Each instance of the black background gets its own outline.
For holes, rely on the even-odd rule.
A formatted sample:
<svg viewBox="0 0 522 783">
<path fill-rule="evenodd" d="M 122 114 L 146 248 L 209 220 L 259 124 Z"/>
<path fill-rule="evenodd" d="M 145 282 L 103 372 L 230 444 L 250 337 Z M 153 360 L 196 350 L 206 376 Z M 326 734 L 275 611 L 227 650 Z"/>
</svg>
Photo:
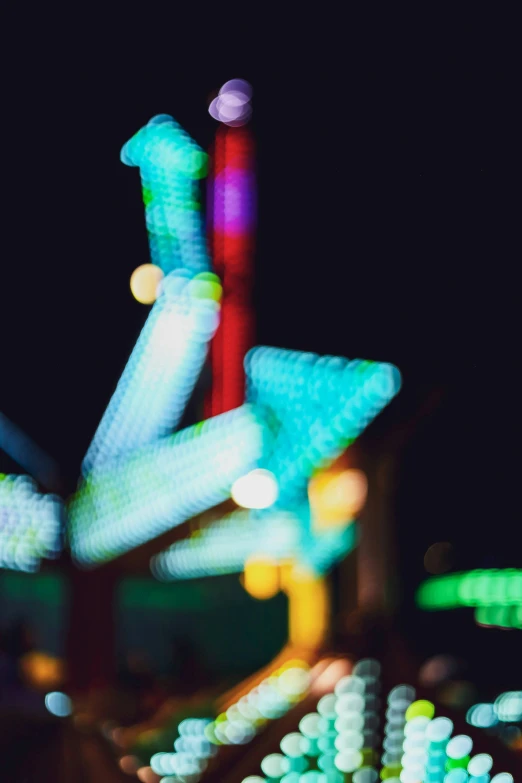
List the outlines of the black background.
<svg viewBox="0 0 522 783">
<path fill-rule="evenodd" d="M 73 487 L 82 457 L 146 317 L 146 308 L 133 301 L 128 284 L 132 269 L 149 259 L 138 173 L 119 163 L 120 146 L 155 113 L 170 112 L 205 149 L 211 142 L 216 125 L 207 112 L 208 96 L 230 77 L 244 77 L 253 84 L 254 130 L 258 147 L 259 222 L 255 297 L 258 343 L 395 362 L 403 374 L 405 399 L 413 414 L 431 388 L 441 390 L 439 407 L 421 422 L 404 452 L 397 497 L 400 564 L 406 605 L 421 577 L 423 552 L 437 539 L 454 543 L 458 568 L 519 566 L 522 562 L 520 539 L 520 190 L 517 61 L 508 37 L 509 20 L 442 20 L 441 33 L 434 20 L 385 18 L 379 10 L 366 25 L 329 17 L 289 20 L 266 18 L 256 6 L 237 29 L 223 12 L 219 28 L 207 17 L 192 23 L 142 7 L 128 35 L 129 10 L 120 20 L 77 12 L 69 17 L 7 10 L 3 27 L 1 272 L 0 281 L 0 408 L 58 460 Z M 474 631 L 471 615 L 455 632 L 464 648 L 469 631 L 484 660 L 516 659 L 514 633 Z"/>
</svg>

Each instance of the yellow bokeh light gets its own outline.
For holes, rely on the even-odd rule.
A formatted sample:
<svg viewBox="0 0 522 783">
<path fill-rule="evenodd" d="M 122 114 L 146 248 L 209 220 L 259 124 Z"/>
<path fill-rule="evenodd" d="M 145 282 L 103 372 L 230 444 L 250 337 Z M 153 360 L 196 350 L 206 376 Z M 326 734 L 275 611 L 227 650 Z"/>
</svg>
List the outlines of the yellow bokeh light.
<svg viewBox="0 0 522 783">
<path fill-rule="evenodd" d="M 135 269 L 131 276 L 130 283 L 131 292 L 136 300 L 143 304 L 152 304 L 156 301 L 160 284 L 163 279 L 164 274 L 160 267 L 149 263 L 141 265 Z"/>
<path fill-rule="evenodd" d="M 322 645 L 326 637 L 330 620 L 330 598 L 327 584 L 325 578 L 303 569 L 294 568 L 291 578 L 286 580 L 285 589 L 289 602 L 289 640 L 293 645 L 307 649 L 316 649 Z"/>
<path fill-rule="evenodd" d="M 365 475 L 362 471 L 354 469 L 348 469 L 341 472 L 326 471 L 319 473 L 310 480 L 308 490 L 314 525 L 318 529 L 344 526 L 350 523 L 365 504 L 367 493 L 367 480 Z"/>
<path fill-rule="evenodd" d="M 36 651 L 26 654 L 21 660 L 20 665 L 21 671 L 24 677 L 29 684 L 36 688 L 48 689 L 59 686 L 65 677 L 65 670 L 63 661 L 53 657 L 45 653 Z"/>
<path fill-rule="evenodd" d="M 253 597 L 259 600 L 266 600 L 275 596 L 280 591 L 280 574 L 278 562 L 268 557 L 259 556 L 255 556 L 248 559 L 245 563 L 242 583 L 245 590 Z"/>
</svg>

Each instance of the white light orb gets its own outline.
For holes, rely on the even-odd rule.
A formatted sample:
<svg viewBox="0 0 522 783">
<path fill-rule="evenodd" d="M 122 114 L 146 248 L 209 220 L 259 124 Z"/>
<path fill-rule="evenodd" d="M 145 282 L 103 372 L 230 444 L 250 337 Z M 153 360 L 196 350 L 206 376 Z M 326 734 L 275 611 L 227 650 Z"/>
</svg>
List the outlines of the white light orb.
<svg viewBox="0 0 522 783">
<path fill-rule="evenodd" d="M 275 477 L 270 471 L 261 469 L 255 469 L 244 476 L 236 480 L 232 486 L 231 495 L 236 504 L 245 508 L 254 509 L 264 509 L 273 505 L 278 497 L 279 491 L 277 481 Z"/>
</svg>

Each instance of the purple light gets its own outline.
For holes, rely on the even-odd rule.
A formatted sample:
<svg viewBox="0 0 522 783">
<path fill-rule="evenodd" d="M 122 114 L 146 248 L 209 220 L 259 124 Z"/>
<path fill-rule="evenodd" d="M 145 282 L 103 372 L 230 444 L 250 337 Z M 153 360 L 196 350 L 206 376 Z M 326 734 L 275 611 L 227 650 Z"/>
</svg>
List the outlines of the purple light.
<svg viewBox="0 0 522 783">
<path fill-rule="evenodd" d="M 220 94 L 229 93 L 237 93 L 243 95 L 244 99 L 243 103 L 246 103 L 252 99 L 252 88 L 250 84 L 244 80 L 240 79 L 233 79 L 226 82 L 220 89 Z"/>
<path fill-rule="evenodd" d="M 249 229 L 254 219 L 254 208 L 252 195 L 254 190 L 252 175 L 247 172 L 239 170 L 225 170 L 216 177 L 215 184 L 216 203 L 215 220 L 216 229 L 224 231 L 230 236 L 241 234 Z"/>
<path fill-rule="evenodd" d="M 227 125 L 233 127 L 237 127 L 246 124 L 250 118 L 252 113 L 251 107 L 249 103 L 252 93 L 251 86 L 243 80 L 238 79 L 234 79 L 229 81 L 222 86 L 217 97 L 211 103 L 209 107 L 209 112 L 214 119 Z"/>
</svg>

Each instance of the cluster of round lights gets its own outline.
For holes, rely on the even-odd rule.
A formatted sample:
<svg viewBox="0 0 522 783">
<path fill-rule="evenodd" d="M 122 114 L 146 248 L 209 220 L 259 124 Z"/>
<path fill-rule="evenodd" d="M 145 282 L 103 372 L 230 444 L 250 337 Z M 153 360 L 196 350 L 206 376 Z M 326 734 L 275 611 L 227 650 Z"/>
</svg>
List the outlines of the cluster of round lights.
<svg viewBox="0 0 522 783">
<path fill-rule="evenodd" d="M 268 780 L 274 783 L 342 783 L 348 779 L 355 783 L 420 783 L 515 783 L 510 773 L 502 773 L 489 777 L 494 761 L 488 753 L 471 756 L 473 743 L 468 735 L 452 736 L 453 722 L 445 717 L 434 717 L 435 707 L 430 701 L 415 699 L 415 689 L 408 685 L 399 685 L 390 691 L 387 701 L 386 721 L 381 770 L 377 769 L 376 756 L 379 703 L 378 696 L 380 667 L 376 661 L 368 659 L 357 663 L 352 674 L 338 680 L 333 693 L 322 696 L 317 706 L 317 712 L 306 715 L 300 722 L 298 731 L 285 736 L 280 745 L 281 752 L 267 755 L 260 764 L 263 776 L 252 775 L 244 779 L 242 783 L 264 783 Z M 515 706 L 514 694 L 503 694 L 513 711 Z"/>
<path fill-rule="evenodd" d="M 340 455 L 400 389 L 400 373 L 394 366 L 382 363 L 354 361 L 333 357 L 259 346 L 248 353 L 245 362 L 247 377 L 247 399 L 252 402 L 270 408 L 281 423 L 276 449 L 267 459 L 266 467 L 277 476 L 280 489 L 278 504 L 288 506 L 306 497 L 308 480 L 320 468 L 324 468 Z"/>
<path fill-rule="evenodd" d="M 248 743 L 267 722 L 280 717 L 305 696 L 310 684 L 309 666 L 301 661 L 289 661 L 231 706 L 206 728 L 205 734 L 211 742 L 217 745 L 240 745 Z"/>
<path fill-rule="evenodd" d="M 9 475 L 0 473 L 0 519 L 2 519 L 0 534 L 0 568 L 7 568 L 15 570 L 32 571 L 37 569 L 42 557 L 57 557 L 61 547 L 61 535 L 63 523 L 63 507 L 59 499 L 52 495 L 43 495 L 39 493 L 35 482 L 27 476 Z"/>
<path fill-rule="evenodd" d="M 218 327 L 220 303 L 222 290 L 217 276 L 208 272 L 193 274 L 185 270 L 175 270 L 161 282 L 161 295 L 149 316 L 83 461 L 82 470 L 85 475 L 108 460 L 125 455 L 140 447 L 154 443 L 172 432 L 179 422 L 206 358 L 208 344 Z"/>
<path fill-rule="evenodd" d="M 412 686 L 403 684 L 395 687 L 389 692 L 387 700 L 386 721 L 384 730 L 383 751 L 381 762 L 384 770 L 389 777 L 397 776 L 402 768 L 401 761 L 403 753 L 404 735 L 404 730 L 406 723 L 406 712 L 415 699 L 415 690 Z"/>
<path fill-rule="evenodd" d="M 250 776 L 242 783 L 256 783 L 267 779 L 284 783 L 342 783 L 349 774 L 354 783 L 376 783 L 379 776 L 374 766 L 378 741 L 379 712 L 380 665 L 374 659 L 366 659 L 356 664 L 352 674 L 343 677 L 337 682 L 333 693 L 327 694 L 319 700 L 316 712 L 305 715 L 299 723 L 299 731 L 286 735 L 280 743 L 281 753 L 272 753 L 261 762 L 261 770 L 266 777 Z"/>
<path fill-rule="evenodd" d="M 278 560 L 294 556 L 298 549 L 299 539 L 298 521 L 292 514 L 280 512 L 273 516 L 269 515 L 260 519 L 246 511 L 236 511 L 217 521 L 207 527 L 197 531 L 189 538 L 175 543 L 165 551 L 153 557 L 151 561 L 152 574 L 158 579 L 164 581 L 220 575 L 230 573 L 241 573 L 248 561 L 261 547 L 265 555 L 269 555 Z"/>
<path fill-rule="evenodd" d="M 123 146 L 121 157 L 123 164 L 140 167 L 150 250 L 152 264 L 165 274 L 182 267 L 194 271 L 201 271 L 209 269 L 209 263 L 198 195 L 198 180 L 205 176 L 207 167 L 207 156 L 170 115 L 156 115 Z M 155 271 L 149 270 L 137 275 L 134 284 L 140 289 L 139 278 L 143 276 L 142 283 L 148 294 L 152 295 Z M 144 303 L 150 303 L 149 295 Z"/>
<path fill-rule="evenodd" d="M 165 780 L 184 781 L 188 783 L 197 783 L 208 764 L 209 759 L 217 753 L 217 747 L 207 739 L 205 732 L 208 726 L 212 723 L 212 719 L 186 719 L 179 724 L 178 729 L 179 736 L 174 743 L 174 752 L 160 752 L 153 755 L 150 760 L 150 767 L 156 774 L 166 776 L 175 776 Z"/>
<path fill-rule="evenodd" d="M 230 127 L 236 127 L 244 125 L 249 121 L 252 113 L 252 109 L 250 103 L 252 96 L 252 88 L 250 84 L 242 79 L 233 79 L 226 82 L 221 88 L 217 97 L 213 99 L 209 107 L 209 113 L 216 120 Z"/>
<path fill-rule="evenodd" d="M 194 516 L 227 500 L 234 480 L 257 463 L 263 452 L 265 440 L 265 428 L 261 419 L 250 406 L 244 406 L 184 430 L 114 465 L 103 466 L 91 475 L 77 494 L 70 510 L 72 550 L 77 562 L 88 564 L 108 560 L 149 540 Z"/>
<path fill-rule="evenodd" d="M 497 726 L 499 724 L 513 724 L 522 722 L 522 691 L 512 691 L 503 693 L 496 699 L 494 703 L 477 703 L 468 710 L 466 719 L 469 724 L 476 727 L 487 729 Z"/>
</svg>

